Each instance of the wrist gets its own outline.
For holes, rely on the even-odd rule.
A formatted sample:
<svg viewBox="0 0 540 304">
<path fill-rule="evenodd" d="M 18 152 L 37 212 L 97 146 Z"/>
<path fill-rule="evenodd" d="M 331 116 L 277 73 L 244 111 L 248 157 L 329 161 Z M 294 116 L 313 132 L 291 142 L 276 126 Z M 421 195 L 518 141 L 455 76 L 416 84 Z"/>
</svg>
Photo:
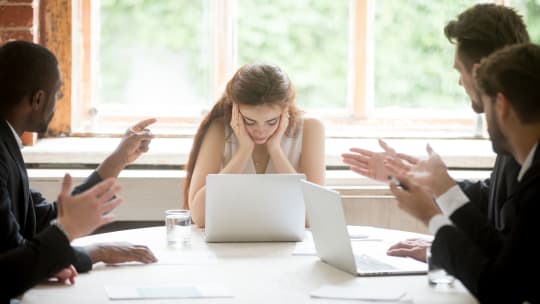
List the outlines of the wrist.
<svg viewBox="0 0 540 304">
<path fill-rule="evenodd" d="M 66 237 L 70 242 L 77 237 L 70 225 L 66 225 L 62 219 L 61 218 L 57 218 L 57 219 L 52 220 L 50 224 L 57 227 Z"/>
<path fill-rule="evenodd" d="M 438 179 L 438 181 L 434 187 L 433 192 L 433 193 L 436 199 L 445 193 L 451 188 L 456 185 L 456 182 L 445 172 L 444 176 Z"/>
<path fill-rule="evenodd" d="M 124 159 L 120 156 L 114 152 L 106 158 L 100 165 L 97 170 L 101 178 L 104 179 L 111 177 L 117 177 L 122 170 L 124 169 L 127 164 L 127 160 Z"/>
<path fill-rule="evenodd" d="M 427 226 L 425 227 L 429 226 L 430 221 L 437 215 L 439 214 L 443 214 L 438 209 L 434 208 L 429 210 L 428 211 L 425 216 L 420 220 Z"/>
<path fill-rule="evenodd" d="M 95 244 L 85 247 L 85 248 L 92 263 L 93 264 L 103 261 L 103 257 L 101 247 L 99 244 Z"/>
<path fill-rule="evenodd" d="M 268 149 L 269 156 L 273 159 L 276 159 L 284 156 L 284 155 L 283 151 L 280 145 L 276 145 L 278 146 L 269 146 Z"/>
</svg>

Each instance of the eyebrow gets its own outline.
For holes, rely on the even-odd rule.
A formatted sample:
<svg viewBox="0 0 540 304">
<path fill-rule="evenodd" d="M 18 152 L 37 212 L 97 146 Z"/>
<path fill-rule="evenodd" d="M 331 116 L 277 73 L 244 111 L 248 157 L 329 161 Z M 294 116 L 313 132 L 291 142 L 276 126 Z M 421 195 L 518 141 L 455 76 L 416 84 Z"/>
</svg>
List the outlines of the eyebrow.
<svg viewBox="0 0 540 304">
<path fill-rule="evenodd" d="M 251 121 L 255 122 L 257 121 L 253 119 L 246 116 L 242 113 L 240 111 L 240 113 L 244 119 L 250 120 Z M 269 122 L 273 120 L 275 120 L 279 118 L 279 116 L 277 116 L 275 117 L 270 119 L 265 121 L 265 122 Z"/>
</svg>

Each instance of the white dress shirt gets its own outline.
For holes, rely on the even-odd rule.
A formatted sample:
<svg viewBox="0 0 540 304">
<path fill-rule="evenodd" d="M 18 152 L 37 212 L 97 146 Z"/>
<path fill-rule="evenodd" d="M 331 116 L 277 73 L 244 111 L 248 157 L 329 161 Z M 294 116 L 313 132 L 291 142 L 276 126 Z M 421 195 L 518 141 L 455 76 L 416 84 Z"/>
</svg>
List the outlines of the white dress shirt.
<svg viewBox="0 0 540 304">
<path fill-rule="evenodd" d="M 443 213 L 444 214 L 439 214 L 431 218 L 428 224 L 429 232 L 435 235 L 440 228 L 445 225 L 453 225 L 449 218 L 456 210 L 469 202 L 469 199 L 457 184 L 436 199 L 437 204 Z M 522 166 L 517 178 L 519 183 L 532 164 L 538 143 L 536 143 L 529 152 Z"/>
<path fill-rule="evenodd" d="M 22 140 L 18 134 L 7 120 L 5 121 L 10 128 L 18 144 L 20 149 L 22 150 L 24 146 L 22 142 Z"/>
</svg>

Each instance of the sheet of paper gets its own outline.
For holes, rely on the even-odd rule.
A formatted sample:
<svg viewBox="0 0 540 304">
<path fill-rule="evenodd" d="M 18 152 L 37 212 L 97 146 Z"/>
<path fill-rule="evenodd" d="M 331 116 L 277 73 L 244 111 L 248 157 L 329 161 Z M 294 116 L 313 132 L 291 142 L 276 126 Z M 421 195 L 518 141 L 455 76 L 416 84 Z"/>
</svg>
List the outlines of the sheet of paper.
<svg viewBox="0 0 540 304">
<path fill-rule="evenodd" d="M 405 300 L 406 291 L 398 288 L 386 289 L 382 290 L 374 289 L 369 286 L 363 285 L 346 286 L 330 285 L 324 285 L 309 294 L 312 298 L 317 298 L 338 299 L 367 301 L 380 302 L 401 302 Z"/>
<path fill-rule="evenodd" d="M 231 292 L 226 288 L 222 286 L 212 285 L 201 286 L 191 285 L 142 285 L 138 286 L 128 285 L 105 285 L 104 287 L 108 296 L 112 300 L 146 299 L 166 299 L 189 298 L 232 298 L 233 296 Z"/>
</svg>

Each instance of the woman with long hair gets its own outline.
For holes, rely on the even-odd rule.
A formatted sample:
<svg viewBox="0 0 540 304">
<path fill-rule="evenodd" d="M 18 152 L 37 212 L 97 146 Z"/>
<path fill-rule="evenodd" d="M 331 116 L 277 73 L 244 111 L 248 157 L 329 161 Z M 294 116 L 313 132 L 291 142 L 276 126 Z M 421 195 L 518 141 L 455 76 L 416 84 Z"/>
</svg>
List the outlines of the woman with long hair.
<svg viewBox="0 0 540 304">
<path fill-rule="evenodd" d="M 194 223 L 201 227 L 205 226 L 205 187 L 207 175 L 219 173 L 230 174 L 303 173 L 309 181 L 323 185 L 325 177 L 324 150 L 324 129 L 321 122 L 313 118 L 304 117 L 295 104 L 295 90 L 287 75 L 278 66 L 262 63 L 250 63 L 241 67 L 227 84 L 225 92 L 202 121 L 194 138 L 193 145 L 186 168 L 187 174 L 184 186 L 184 208 L 190 208 Z"/>
</svg>

